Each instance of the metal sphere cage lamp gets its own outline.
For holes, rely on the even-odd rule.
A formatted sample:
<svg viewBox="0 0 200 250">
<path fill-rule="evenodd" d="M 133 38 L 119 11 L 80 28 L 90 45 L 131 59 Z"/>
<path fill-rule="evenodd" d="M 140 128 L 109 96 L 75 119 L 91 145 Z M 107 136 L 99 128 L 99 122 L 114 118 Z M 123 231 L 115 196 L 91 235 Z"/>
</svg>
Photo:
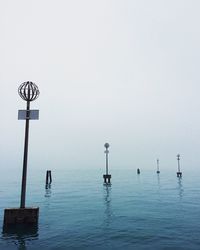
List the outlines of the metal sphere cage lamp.
<svg viewBox="0 0 200 250">
<path fill-rule="evenodd" d="M 26 101 L 29 102 L 33 101 L 37 99 L 40 93 L 38 88 L 37 85 L 30 81 L 28 81 L 23 83 L 19 86 L 18 91 L 18 92 L 21 98 Z"/>
</svg>

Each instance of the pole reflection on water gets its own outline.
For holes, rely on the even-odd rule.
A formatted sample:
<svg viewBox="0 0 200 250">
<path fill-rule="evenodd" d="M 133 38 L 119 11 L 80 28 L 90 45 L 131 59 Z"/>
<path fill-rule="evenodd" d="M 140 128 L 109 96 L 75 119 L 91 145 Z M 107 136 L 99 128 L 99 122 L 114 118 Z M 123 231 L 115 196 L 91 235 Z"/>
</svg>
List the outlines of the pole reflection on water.
<svg viewBox="0 0 200 250">
<path fill-rule="evenodd" d="M 46 186 L 45 184 L 45 195 L 43 196 L 47 197 L 51 197 L 51 184 L 47 184 Z"/>
<path fill-rule="evenodd" d="M 51 202 L 51 194 L 52 196 L 51 184 L 48 184 L 48 189 L 46 185 L 45 187 L 45 191 L 44 198 L 45 196 L 44 201 L 44 205 L 46 214 L 48 213 L 50 208 Z"/>
<path fill-rule="evenodd" d="M 112 213 L 111 198 L 111 186 L 109 185 L 104 185 L 104 198 L 105 210 L 104 214 L 105 212 L 105 217 L 104 224 L 107 226 L 109 226 L 112 220 Z"/>
<path fill-rule="evenodd" d="M 160 176 L 161 175 L 157 174 L 157 178 L 158 190 L 162 189 L 161 188 L 160 181 Z"/>
<path fill-rule="evenodd" d="M 5 240 L 7 247 L 6 249 L 9 249 L 11 246 L 11 249 L 13 249 L 12 246 L 15 247 L 17 246 L 17 249 L 21 250 L 25 250 L 28 249 L 29 243 L 30 243 L 34 240 L 38 240 L 38 225 L 30 225 L 19 224 L 11 226 L 4 228 L 3 229 L 2 236 L 2 240 Z"/>
<path fill-rule="evenodd" d="M 182 199 L 184 191 L 182 182 L 182 178 L 179 177 L 177 182 L 178 184 L 178 194 L 180 198 L 181 199 Z"/>
</svg>

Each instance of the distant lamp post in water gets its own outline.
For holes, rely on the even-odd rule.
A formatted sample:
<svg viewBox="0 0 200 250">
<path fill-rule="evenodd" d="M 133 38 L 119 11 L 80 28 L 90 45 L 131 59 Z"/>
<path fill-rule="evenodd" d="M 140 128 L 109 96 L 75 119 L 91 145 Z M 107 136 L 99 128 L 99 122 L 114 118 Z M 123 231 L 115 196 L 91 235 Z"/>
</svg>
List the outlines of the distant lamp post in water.
<svg viewBox="0 0 200 250">
<path fill-rule="evenodd" d="M 180 170 L 180 154 L 178 154 L 177 157 L 178 164 L 178 168 L 177 177 L 182 177 L 182 172 Z"/>
<path fill-rule="evenodd" d="M 21 189 L 21 195 L 20 208 L 15 208 L 5 209 L 4 214 L 4 226 L 11 224 L 17 224 L 36 223 L 38 222 L 39 208 L 37 207 L 25 208 L 26 190 L 27 167 L 28 155 L 28 150 L 29 128 L 29 120 L 38 120 L 39 118 L 39 110 L 30 110 L 30 102 L 36 100 L 38 97 L 40 93 L 38 88 L 37 85 L 32 82 L 28 81 L 21 84 L 18 89 L 18 92 L 21 98 L 26 101 L 26 110 L 19 110 L 18 113 L 18 119 L 21 120 L 26 120 L 25 127 L 24 153 L 23 162 L 22 180 Z"/>
<path fill-rule="evenodd" d="M 161 173 L 160 172 L 159 165 L 159 159 L 157 159 L 157 174 Z"/>
<path fill-rule="evenodd" d="M 108 173 L 108 158 L 109 150 L 108 149 L 110 145 L 108 144 L 110 143 L 106 143 L 104 144 L 105 150 L 105 152 L 104 150 L 106 157 L 106 173 L 107 174 L 103 175 L 104 180 L 104 184 L 110 184 L 111 175 L 109 174 Z"/>
</svg>

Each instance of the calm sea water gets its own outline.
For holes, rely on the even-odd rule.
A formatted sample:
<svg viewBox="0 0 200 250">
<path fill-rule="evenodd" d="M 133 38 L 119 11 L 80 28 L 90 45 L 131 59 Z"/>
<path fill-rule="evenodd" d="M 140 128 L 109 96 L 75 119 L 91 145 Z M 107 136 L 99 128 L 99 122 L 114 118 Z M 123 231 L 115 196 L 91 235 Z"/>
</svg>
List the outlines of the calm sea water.
<svg viewBox="0 0 200 250">
<path fill-rule="evenodd" d="M 40 206 L 40 215 L 38 228 L 32 232 L 15 232 L 8 234 L 1 233 L 0 242 L 0 249 L 137 249 L 200 249 L 200 173 L 183 172 L 183 179 L 177 179 L 175 171 L 161 172 L 159 176 L 153 171 L 141 171 L 141 175 L 137 175 L 135 169 L 123 170 L 121 169 L 112 171 L 112 186 L 103 186 L 102 169 L 93 170 L 76 169 L 72 170 L 60 170 L 52 171 L 53 179 L 51 189 L 45 190 L 45 171 L 39 170 L 29 170 L 28 176 L 27 199 L 27 206 Z M 21 173 L 7 171 L 9 173 L 0 177 L 0 223 L 3 224 L 3 210 L 7 207 L 17 207 L 19 204 Z"/>
</svg>

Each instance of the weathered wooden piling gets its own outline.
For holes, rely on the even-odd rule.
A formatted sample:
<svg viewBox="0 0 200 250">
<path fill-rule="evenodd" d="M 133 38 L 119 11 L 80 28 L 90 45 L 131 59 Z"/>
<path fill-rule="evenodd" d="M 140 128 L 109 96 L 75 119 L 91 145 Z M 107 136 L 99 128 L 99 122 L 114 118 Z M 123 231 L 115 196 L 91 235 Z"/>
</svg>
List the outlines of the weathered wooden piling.
<svg viewBox="0 0 200 250">
<path fill-rule="evenodd" d="M 180 170 L 180 154 L 178 154 L 177 157 L 178 164 L 178 168 L 177 177 L 182 177 L 182 172 Z"/>
<path fill-rule="evenodd" d="M 51 170 L 47 170 L 46 173 L 46 189 L 49 188 L 52 182 L 52 179 Z"/>
<path fill-rule="evenodd" d="M 140 174 L 140 169 L 138 167 L 137 172 L 137 174 Z"/>
<path fill-rule="evenodd" d="M 103 175 L 104 180 L 104 184 L 111 184 L 111 174 L 108 174 L 108 158 L 109 150 L 108 149 L 110 145 L 108 144 L 110 143 L 105 143 L 104 146 L 106 149 L 104 152 L 106 155 L 106 174 Z"/>
</svg>

